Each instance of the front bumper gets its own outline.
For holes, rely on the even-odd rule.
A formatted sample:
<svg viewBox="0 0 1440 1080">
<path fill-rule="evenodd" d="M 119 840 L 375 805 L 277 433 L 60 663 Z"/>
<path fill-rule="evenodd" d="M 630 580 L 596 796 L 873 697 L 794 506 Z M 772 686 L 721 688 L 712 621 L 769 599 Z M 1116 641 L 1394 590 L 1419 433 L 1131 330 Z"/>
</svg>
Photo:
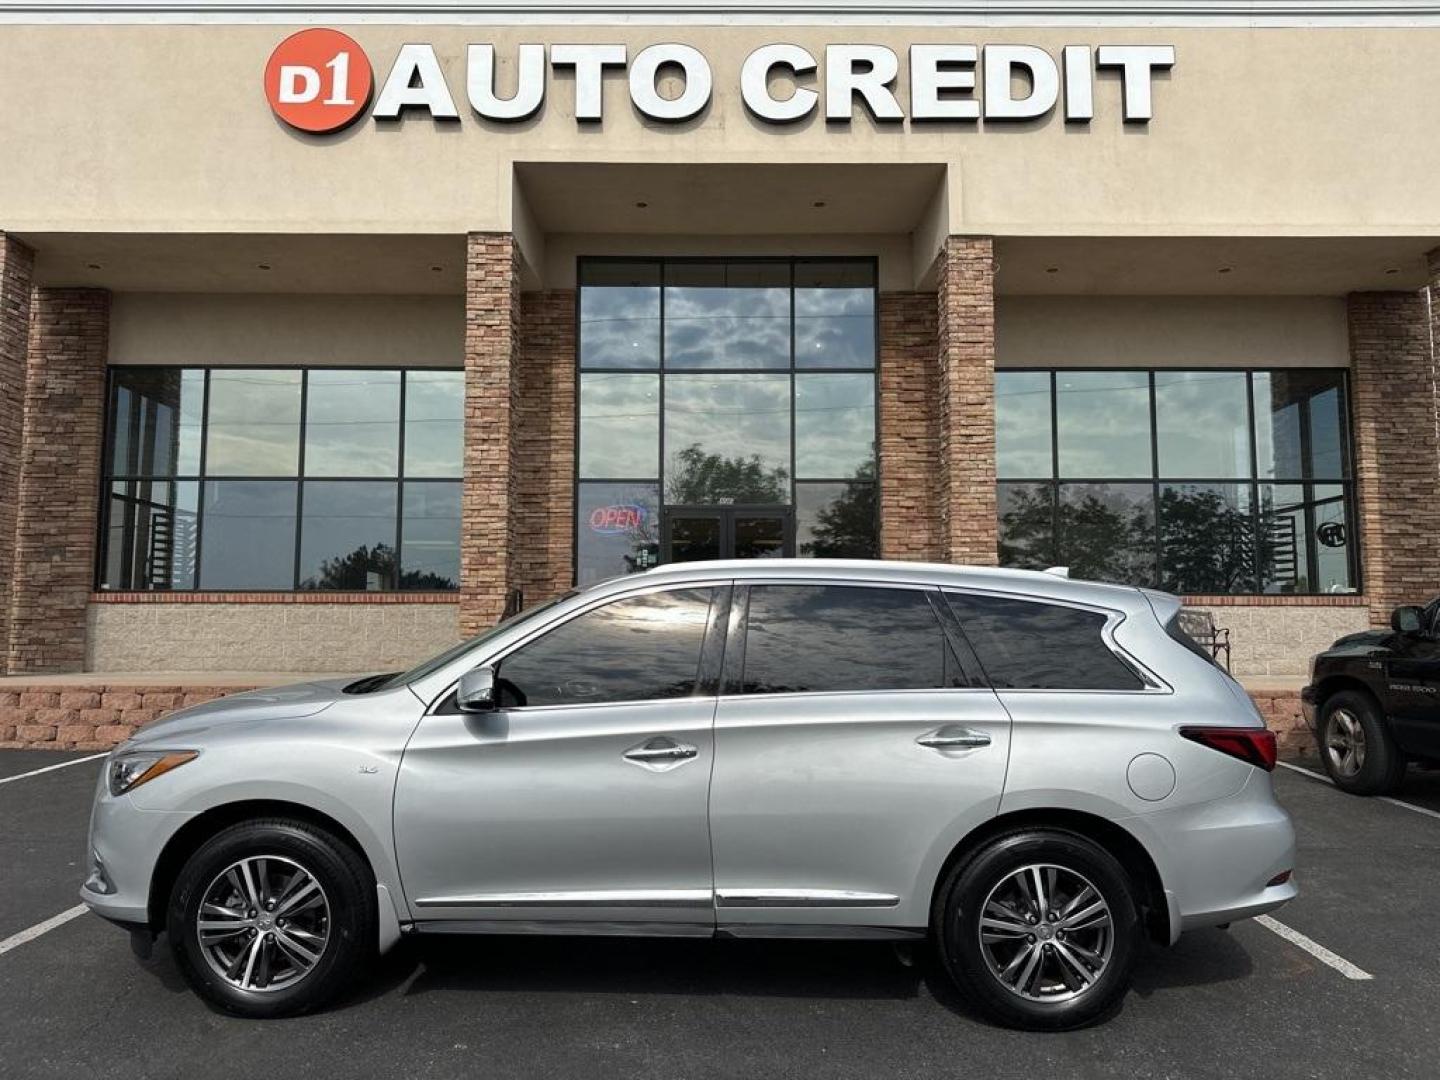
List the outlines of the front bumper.
<svg viewBox="0 0 1440 1080">
<path fill-rule="evenodd" d="M 149 891 L 156 865 L 165 846 L 180 828 L 196 815 L 189 812 L 146 810 L 136 806 L 130 796 L 112 797 L 105 785 L 107 772 L 103 770 L 91 814 L 87 852 L 87 877 L 79 892 L 82 901 L 101 917 L 128 927 L 147 926 L 149 922 Z"/>
<path fill-rule="evenodd" d="M 1302 716 L 1306 724 L 1312 732 L 1318 733 L 1318 711 L 1320 700 L 1318 688 L 1312 685 L 1307 685 L 1301 689 L 1300 694 Z"/>
</svg>

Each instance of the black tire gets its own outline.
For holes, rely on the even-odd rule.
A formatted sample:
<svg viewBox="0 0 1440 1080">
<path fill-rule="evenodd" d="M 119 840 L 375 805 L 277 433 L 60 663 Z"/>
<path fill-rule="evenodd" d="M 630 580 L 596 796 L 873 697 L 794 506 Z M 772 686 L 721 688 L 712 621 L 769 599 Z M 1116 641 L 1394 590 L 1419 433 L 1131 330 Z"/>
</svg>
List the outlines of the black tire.
<svg viewBox="0 0 1440 1080">
<path fill-rule="evenodd" d="M 1369 694 L 1356 690 L 1344 690 L 1330 696 L 1322 703 L 1317 730 L 1320 758 L 1327 774 L 1339 789 L 1355 795 L 1379 795 L 1396 793 L 1400 788 L 1406 772 L 1406 758 L 1396 745 L 1377 703 Z M 1340 748 L 1355 743 L 1350 734 L 1356 728 L 1363 734 L 1360 759 L 1353 769 L 1346 767 L 1346 759 Z"/>
<path fill-rule="evenodd" d="M 1114 1010 L 1128 989 L 1144 935 L 1132 881 L 1120 863 L 1103 848 L 1083 836 L 1057 829 L 1025 829 L 998 837 L 973 856 L 952 868 L 937 896 L 935 928 L 943 964 L 955 985 L 989 1017 L 1008 1026 L 1033 1030 L 1065 1030 L 1093 1022 Z M 988 897 L 1018 913 L 1023 905 L 1009 901 L 1011 875 L 1036 865 L 1057 868 L 1053 879 L 1042 869 L 1042 885 L 1060 895 L 1056 905 L 1062 909 L 1082 891 L 1073 874 L 1096 891 L 1109 909 L 1108 946 L 1097 929 L 1069 930 L 1067 946 L 1058 922 L 1041 930 L 1040 925 L 1050 921 L 1046 912 L 1036 912 L 1034 946 L 1041 951 L 1030 986 L 1034 996 L 1025 996 L 1002 981 L 997 968 L 1011 958 L 1027 954 L 1031 943 L 1023 938 L 998 937 L 991 946 L 982 945 L 980 919 Z M 1082 944 L 1101 956 L 1108 947 L 1108 957 L 1097 973 L 1086 963 L 1092 978 L 1087 984 L 1065 964 L 1059 950 L 1079 956 L 1070 946 Z M 1093 902 L 1085 899 L 1074 911 L 1078 914 Z M 1030 918 L 1016 914 L 1017 923 Z"/>
<path fill-rule="evenodd" d="M 167 909 L 167 929 L 175 962 L 190 984 L 205 1000 L 226 1011 L 256 1019 L 292 1015 L 320 1007 L 347 986 L 374 954 L 377 937 L 376 891 L 369 867 L 351 846 L 322 829 L 305 822 L 280 818 L 243 822 L 222 830 L 199 847 L 183 866 L 172 889 Z M 266 965 L 252 983 L 268 977 L 272 967 L 277 970 L 276 985 L 250 989 L 237 985 L 212 966 L 213 957 L 201 943 L 198 922 L 201 905 L 212 888 L 226 889 L 221 880 L 241 859 L 265 858 L 263 868 L 273 887 L 256 886 L 274 905 L 296 866 L 311 876 L 323 894 L 321 904 L 311 903 L 309 913 L 292 917 L 290 931 L 297 931 L 300 918 L 311 920 L 301 933 L 325 932 L 318 958 L 304 973 L 279 944 L 278 918 L 265 919 L 236 935 L 227 934 L 222 947 L 233 952 L 269 929 L 272 936 L 256 950 Z M 293 947 L 296 939 L 284 938 Z"/>
</svg>

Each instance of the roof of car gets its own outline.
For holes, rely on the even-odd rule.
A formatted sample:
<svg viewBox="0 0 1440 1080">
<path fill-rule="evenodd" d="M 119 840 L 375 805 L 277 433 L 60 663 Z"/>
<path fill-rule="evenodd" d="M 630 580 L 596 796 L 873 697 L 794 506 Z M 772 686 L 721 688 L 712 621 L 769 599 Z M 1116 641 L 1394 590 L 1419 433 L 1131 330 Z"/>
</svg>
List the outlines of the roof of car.
<svg viewBox="0 0 1440 1080">
<path fill-rule="evenodd" d="M 1134 587 L 1070 579 L 1057 573 L 957 564 L 880 560 L 791 558 L 787 559 L 745 559 L 666 564 L 625 578 L 615 579 L 602 584 L 616 585 L 637 580 L 686 580 L 724 576 L 747 579 L 783 576 L 905 581 L 968 587 L 1116 607 L 1146 603 L 1140 591 Z"/>
</svg>

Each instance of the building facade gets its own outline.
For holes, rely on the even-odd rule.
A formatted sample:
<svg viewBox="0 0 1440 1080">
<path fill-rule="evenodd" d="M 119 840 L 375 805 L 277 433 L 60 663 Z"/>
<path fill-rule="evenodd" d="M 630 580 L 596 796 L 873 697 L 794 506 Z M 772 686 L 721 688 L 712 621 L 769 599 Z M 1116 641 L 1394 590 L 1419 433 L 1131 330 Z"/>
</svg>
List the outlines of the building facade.
<svg viewBox="0 0 1440 1080">
<path fill-rule="evenodd" d="M 0 652 L 9 675 L 357 671 L 402 665 L 572 586 L 678 559 L 768 555 L 881 557 L 1038 567 L 1176 591 L 1231 630 L 1237 674 L 1293 677 L 1336 635 L 1387 622 L 1393 606 L 1440 594 L 1440 448 L 1435 349 L 1440 277 L 1439 5 L 1179 4 L 986 3 L 554 4 L 527 4 L 0 4 L 0 148 L 0 615 Z"/>
</svg>

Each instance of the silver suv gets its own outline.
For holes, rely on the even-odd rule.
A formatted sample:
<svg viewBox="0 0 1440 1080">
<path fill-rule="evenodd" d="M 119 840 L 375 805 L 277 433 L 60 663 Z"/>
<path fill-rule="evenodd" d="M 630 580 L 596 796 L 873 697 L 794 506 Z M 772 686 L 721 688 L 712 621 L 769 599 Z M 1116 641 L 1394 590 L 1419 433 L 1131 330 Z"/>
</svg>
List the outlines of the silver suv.
<svg viewBox="0 0 1440 1080">
<path fill-rule="evenodd" d="M 1038 573 L 902 563 L 779 560 L 675 565 L 568 593 L 405 673 L 242 694 L 169 715 L 114 751 L 95 796 L 84 901 L 147 944 L 162 930 L 193 987 L 217 1006 L 253 1017 L 296 1013 L 334 997 L 368 957 L 415 933 L 532 933 L 932 940 L 949 975 L 990 1017 L 1015 1026 L 1064 1029 L 1106 1014 L 1124 994 L 1142 944 L 1269 911 L 1294 897 L 1292 824 L 1271 793 L 1275 743 L 1244 692 L 1178 630 L 1173 596 Z"/>
</svg>

